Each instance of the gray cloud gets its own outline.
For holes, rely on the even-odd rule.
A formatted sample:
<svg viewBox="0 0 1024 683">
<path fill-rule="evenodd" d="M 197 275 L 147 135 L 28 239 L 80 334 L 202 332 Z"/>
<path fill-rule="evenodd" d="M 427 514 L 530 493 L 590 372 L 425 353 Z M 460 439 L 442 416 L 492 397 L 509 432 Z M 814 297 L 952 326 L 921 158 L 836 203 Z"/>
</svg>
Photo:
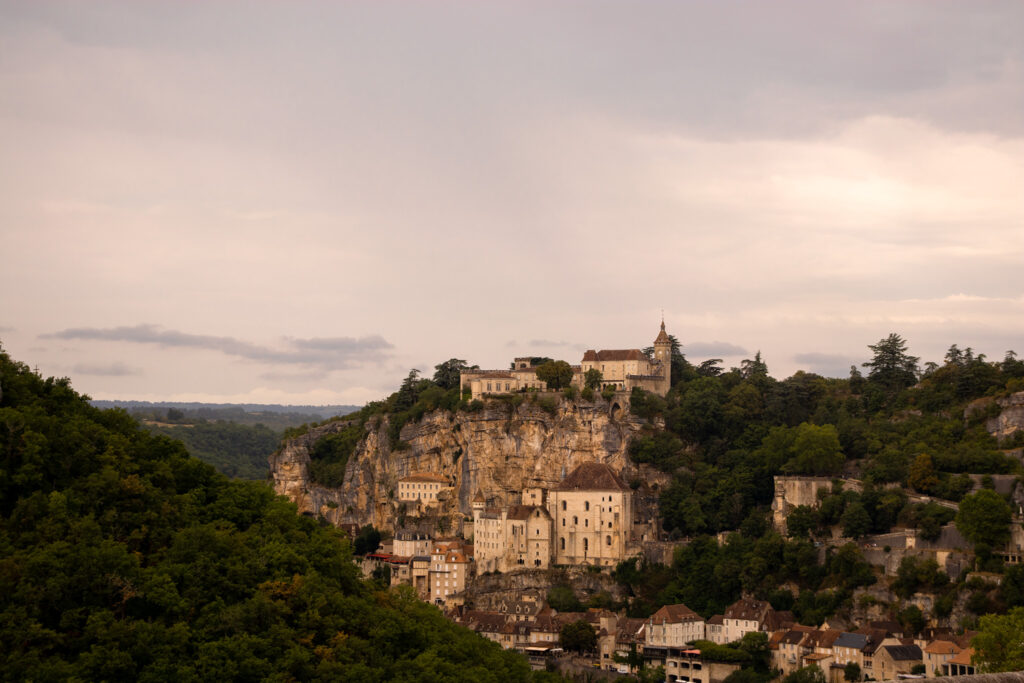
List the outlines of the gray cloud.
<svg viewBox="0 0 1024 683">
<path fill-rule="evenodd" d="M 232 356 L 260 362 L 323 366 L 337 369 L 350 367 L 368 361 L 382 360 L 393 346 L 377 334 L 358 338 L 346 337 L 301 339 L 285 338 L 285 344 L 292 348 L 278 349 L 259 345 L 232 337 L 200 335 L 173 330 L 167 330 L 151 324 L 108 328 L 70 328 L 41 336 L 48 338 L 122 342 L 157 345 L 166 348 L 185 348 L 216 351 Z"/>
<path fill-rule="evenodd" d="M 713 341 L 711 342 L 695 342 L 684 344 L 683 349 L 684 354 L 701 357 L 737 356 L 742 355 L 750 355 L 749 351 L 743 347 L 731 343 L 720 341 Z"/>
<path fill-rule="evenodd" d="M 856 358 L 848 355 L 816 352 L 807 352 L 793 355 L 793 360 L 804 367 L 808 371 L 825 376 L 834 377 L 848 377 L 850 365 L 860 365 Z"/>
<path fill-rule="evenodd" d="M 0 325 L 0 333 L 13 332 L 15 331 L 15 328 L 8 326 L 4 326 Z"/>
<path fill-rule="evenodd" d="M 141 369 L 129 366 L 121 362 L 114 362 L 105 364 L 85 363 L 81 363 L 77 364 L 72 367 L 72 372 L 77 375 L 87 375 L 113 377 L 120 377 L 138 375 L 142 374 Z"/>
</svg>

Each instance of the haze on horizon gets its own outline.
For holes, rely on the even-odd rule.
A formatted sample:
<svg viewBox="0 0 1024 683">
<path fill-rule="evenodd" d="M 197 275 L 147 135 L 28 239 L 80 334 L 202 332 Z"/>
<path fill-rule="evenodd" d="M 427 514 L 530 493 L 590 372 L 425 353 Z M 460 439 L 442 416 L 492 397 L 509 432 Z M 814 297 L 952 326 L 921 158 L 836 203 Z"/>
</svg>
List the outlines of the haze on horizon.
<svg viewBox="0 0 1024 683">
<path fill-rule="evenodd" d="M 1024 348 L 1024 7 L 1019 2 L 643 2 L 248 2 L 0 2 L 0 341 L 11 355 L 97 398 L 299 404 L 362 403 L 392 392 L 413 366 L 428 375 L 448 357 L 503 368 L 514 355 L 544 355 L 578 362 L 583 349 L 649 346 L 662 316 L 692 362 L 720 356 L 728 368 L 760 350 L 774 377 L 801 369 L 839 377 L 869 358 L 867 345 L 897 331 L 923 361 L 938 361 L 953 343 L 996 358 Z"/>
</svg>

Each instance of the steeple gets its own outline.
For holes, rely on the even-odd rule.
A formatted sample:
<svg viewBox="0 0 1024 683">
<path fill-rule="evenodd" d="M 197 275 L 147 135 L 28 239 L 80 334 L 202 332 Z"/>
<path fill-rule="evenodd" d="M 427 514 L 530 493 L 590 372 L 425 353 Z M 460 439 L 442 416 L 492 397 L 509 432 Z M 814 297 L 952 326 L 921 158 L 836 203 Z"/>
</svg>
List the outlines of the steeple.
<svg viewBox="0 0 1024 683">
<path fill-rule="evenodd" d="M 662 344 L 671 344 L 671 340 L 667 334 L 665 328 L 664 318 L 662 314 L 662 319 L 659 333 L 654 342 L 655 345 Z"/>
</svg>

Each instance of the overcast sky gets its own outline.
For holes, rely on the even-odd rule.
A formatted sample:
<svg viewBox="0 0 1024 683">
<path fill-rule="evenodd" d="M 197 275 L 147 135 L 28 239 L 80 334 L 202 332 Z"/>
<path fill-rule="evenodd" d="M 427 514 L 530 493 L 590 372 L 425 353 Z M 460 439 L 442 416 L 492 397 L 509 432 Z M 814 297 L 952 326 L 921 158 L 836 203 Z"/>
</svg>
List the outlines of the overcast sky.
<svg viewBox="0 0 1024 683">
<path fill-rule="evenodd" d="M 41 2 L 0 2 L 0 341 L 12 356 L 97 398 L 297 403 L 361 403 L 388 394 L 413 366 L 425 372 L 452 356 L 486 367 L 505 367 L 514 355 L 545 355 L 577 362 L 586 349 L 649 346 L 662 316 L 692 362 L 719 356 L 729 368 L 760 349 L 772 375 L 783 379 L 800 369 L 841 377 L 870 356 L 867 346 L 896 331 L 924 361 L 939 361 L 953 342 L 1000 359 L 1008 348 L 1024 353 L 1024 7 L 1020 2 L 396 2 Z"/>
</svg>

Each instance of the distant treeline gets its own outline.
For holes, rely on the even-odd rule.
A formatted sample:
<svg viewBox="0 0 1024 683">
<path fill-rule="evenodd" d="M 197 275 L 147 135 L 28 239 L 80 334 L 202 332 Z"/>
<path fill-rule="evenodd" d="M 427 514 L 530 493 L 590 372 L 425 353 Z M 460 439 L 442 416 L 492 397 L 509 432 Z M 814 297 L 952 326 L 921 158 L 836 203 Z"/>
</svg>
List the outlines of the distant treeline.
<svg viewBox="0 0 1024 683">
<path fill-rule="evenodd" d="M 315 415 L 322 419 L 357 411 L 362 406 L 346 405 L 291 405 L 269 404 L 229 403 L 175 402 L 160 402 L 117 400 L 90 400 L 92 405 L 103 410 L 116 407 L 124 408 L 130 411 L 137 409 L 165 410 L 171 408 L 191 411 L 218 410 L 240 410 L 245 413 L 263 414 L 268 413 L 278 413 Z"/>
</svg>

